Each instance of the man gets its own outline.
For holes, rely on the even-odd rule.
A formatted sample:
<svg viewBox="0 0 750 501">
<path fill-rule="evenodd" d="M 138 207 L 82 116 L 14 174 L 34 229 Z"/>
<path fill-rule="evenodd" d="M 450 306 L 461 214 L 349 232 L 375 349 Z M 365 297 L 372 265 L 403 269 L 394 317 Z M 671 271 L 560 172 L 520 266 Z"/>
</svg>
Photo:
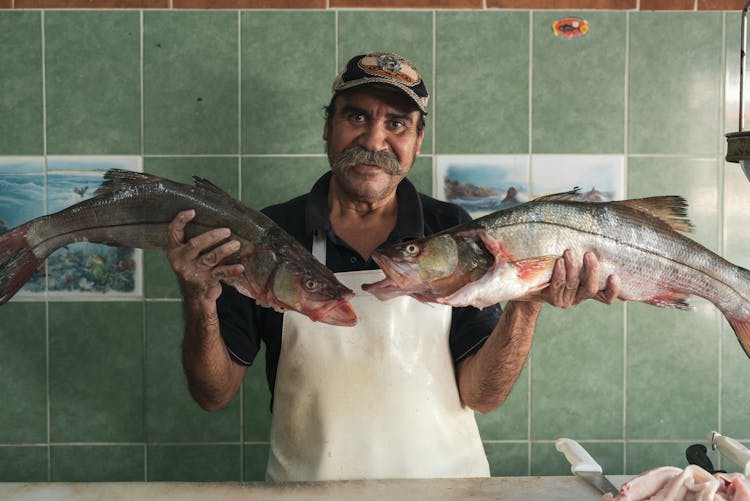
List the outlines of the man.
<svg viewBox="0 0 750 501">
<path fill-rule="evenodd" d="M 246 371 L 264 342 L 273 416 L 268 476 L 270 480 L 318 480 L 355 478 L 488 476 L 489 469 L 472 411 L 492 411 L 506 399 L 527 358 L 542 301 L 564 308 L 596 296 L 611 304 L 618 293 L 616 277 L 609 277 L 605 291 L 598 292 L 598 262 L 592 254 L 577 258 L 569 251 L 556 263 L 550 286 L 536 296 L 485 310 L 422 304 L 407 296 L 383 302 L 361 291 L 361 284 L 375 282 L 383 275 L 370 258 L 377 246 L 433 233 L 469 220 L 468 214 L 457 206 L 418 193 L 406 177 L 422 145 L 429 94 L 418 72 L 408 61 L 393 53 L 375 53 L 353 57 L 335 80 L 323 132 L 332 171 L 317 181 L 310 193 L 264 211 L 332 269 L 343 283 L 359 293 L 351 302 L 360 317 L 356 328 L 321 325 L 293 312 L 281 314 L 262 308 L 218 280 L 242 272 L 242 265 L 215 266 L 238 248 L 236 241 L 202 253 L 229 235 L 228 229 L 216 229 L 184 242 L 184 226 L 195 215 L 191 210 L 179 214 L 170 227 L 169 259 L 178 276 L 187 313 L 182 357 L 191 392 L 201 406 L 212 411 L 228 404 L 239 388 Z"/>
</svg>

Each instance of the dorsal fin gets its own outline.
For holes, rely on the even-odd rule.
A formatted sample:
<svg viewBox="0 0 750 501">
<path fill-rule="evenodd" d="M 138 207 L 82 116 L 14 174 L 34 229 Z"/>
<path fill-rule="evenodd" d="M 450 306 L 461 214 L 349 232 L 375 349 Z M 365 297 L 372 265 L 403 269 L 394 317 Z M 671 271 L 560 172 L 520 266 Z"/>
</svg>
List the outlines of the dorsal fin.
<svg viewBox="0 0 750 501">
<path fill-rule="evenodd" d="M 204 178 L 197 176 L 192 176 L 195 183 L 196 188 L 202 190 L 230 198 L 234 198 L 224 190 L 215 184 L 208 180 Z"/>
<path fill-rule="evenodd" d="M 551 194 L 545 195 L 537 198 L 533 201 L 573 201 L 577 199 L 580 195 L 580 188 L 576 186 L 570 191 Z"/>
<path fill-rule="evenodd" d="M 115 168 L 106 171 L 104 175 L 104 181 L 94 194 L 96 196 L 107 196 L 124 189 L 130 188 L 135 185 L 144 184 L 152 182 L 157 178 L 150 174 L 121 169 Z"/>
<path fill-rule="evenodd" d="M 694 227 L 687 216 L 687 211 L 688 203 L 683 197 L 677 196 L 657 196 L 647 198 L 624 200 L 612 202 L 614 204 L 623 205 L 650 215 L 659 219 L 675 230 L 689 233 L 693 231 Z"/>
</svg>

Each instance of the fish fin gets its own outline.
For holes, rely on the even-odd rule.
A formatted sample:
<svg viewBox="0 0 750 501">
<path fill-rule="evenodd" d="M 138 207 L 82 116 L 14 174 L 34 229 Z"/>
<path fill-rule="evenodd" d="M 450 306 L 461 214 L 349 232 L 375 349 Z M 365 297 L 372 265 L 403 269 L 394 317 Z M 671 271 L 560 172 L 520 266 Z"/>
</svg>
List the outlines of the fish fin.
<svg viewBox="0 0 750 501">
<path fill-rule="evenodd" d="M 648 300 L 644 300 L 643 302 L 650 305 L 663 308 L 670 308 L 688 311 L 694 310 L 694 307 L 689 304 L 686 300 L 689 296 L 687 294 L 672 292 L 667 292 L 667 293 L 654 297 Z"/>
<path fill-rule="evenodd" d="M 196 176 L 192 176 L 195 183 L 196 188 L 200 189 L 220 195 L 234 200 L 234 198 L 224 190 L 212 182 L 206 179 Z"/>
<path fill-rule="evenodd" d="M 570 191 L 551 194 L 541 196 L 533 200 L 536 201 L 543 201 L 547 202 L 554 201 L 572 201 L 577 200 L 580 196 L 580 188 L 577 186 Z"/>
<path fill-rule="evenodd" d="M 694 226 L 688 218 L 687 213 L 688 202 L 681 196 L 657 196 L 648 198 L 624 200 L 612 202 L 614 204 L 625 206 L 645 213 L 657 218 L 665 223 L 675 230 L 688 233 L 693 232 Z"/>
<path fill-rule="evenodd" d="M 31 277 L 34 272 L 44 262 L 44 258 L 38 258 L 25 238 L 29 225 L 26 224 L 4 233 L 0 237 L 0 304 L 4 304 L 17 293 L 20 289 Z"/>
<path fill-rule="evenodd" d="M 546 255 L 548 256 L 540 256 L 516 261 L 512 263 L 518 270 L 518 275 L 520 279 L 526 282 L 531 282 L 542 273 L 553 270 L 552 269 L 559 256 Z"/>
<path fill-rule="evenodd" d="M 129 188 L 135 185 L 144 184 L 152 182 L 159 178 L 150 174 L 116 168 L 107 170 L 104 175 L 104 181 L 94 194 L 94 196 L 108 196 L 123 189 Z"/>
<path fill-rule="evenodd" d="M 750 357 L 750 318 L 742 320 L 738 319 L 734 319 L 727 316 L 727 320 L 734 331 L 740 344 L 748 357 Z"/>
</svg>

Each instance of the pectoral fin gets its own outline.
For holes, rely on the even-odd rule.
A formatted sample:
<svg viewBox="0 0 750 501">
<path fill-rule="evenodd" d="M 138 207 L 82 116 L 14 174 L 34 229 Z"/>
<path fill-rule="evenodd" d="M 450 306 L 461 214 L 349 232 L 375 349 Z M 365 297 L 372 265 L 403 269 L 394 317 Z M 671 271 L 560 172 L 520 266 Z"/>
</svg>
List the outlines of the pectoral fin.
<svg viewBox="0 0 750 501">
<path fill-rule="evenodd" d="M 512 262 L 511 264 L 518 269 L 518 277 L 525 282 L 533 282 L 541 277 L 545 273 L 551 273 L 556 261 L 561 256 L 554 256 L 548 255 L 529 258 Z M 548 284 L 546 283 L 539 288 L 542 288 Z"/>
</svg>

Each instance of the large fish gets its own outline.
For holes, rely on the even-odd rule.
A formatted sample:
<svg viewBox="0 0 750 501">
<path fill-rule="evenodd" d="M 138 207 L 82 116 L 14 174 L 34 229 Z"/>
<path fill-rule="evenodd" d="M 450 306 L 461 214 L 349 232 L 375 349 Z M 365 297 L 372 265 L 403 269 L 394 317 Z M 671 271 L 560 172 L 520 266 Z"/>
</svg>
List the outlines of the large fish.
<svg viewBox="0 0 750 501">
<path fill-rule="evenodd" d="M 229 227 L 232 233 L 230 238 L 240 241 L 240 250 L 223 263 L 242 263 L 245 268 L 244 274 L 224 281 L 263 306 L 279 311 L 294 310 L 314 320 L 336 325 L 349 326 L 356 324 L 357 316 L 348 300 L 354 293 L 342 284 L 298 242 L 263 214 L 245 206 L 205 179 L 195 178 L 195 186 L 182 184 L 148 174 L 116 169 L 105 172 L 105 181 L 92 198 L 53 214 L 37 218 L 0 235 L 0 304 L 7 302 L 22 286 L 53 251 L 70 243 L 84 241 L 120 246 L 166 251 L 169 224 L 180 210 L 195 209 L 197 215 L 186 227 L 187 239 L 217 227 Z"/>
<path fill-rule="evenodd" d="M 575 201 L 578 191 L 574 191 L 543 197 L 515 207 L 499 211 L 430 236 L 376 250 L 373 257 L 387 276 L 383 281 L 362 286 L 382 300 L 401 295 L 409 295 L 423 301 L 459 306 L 473 305 L 479 308 L 520 297 L 548 286 L 555 260 L 567 249 L 575 250 L 579 257 L 589 250 L 595 253 L 600 263 L 601 289 L 610 273 L 620 277 L 619 299 L 644 302 L 658 307 L 691 309 L 685 300 L 691 294 L 710 300 L 723 313 L 734 330 L 745 352 L 750 356 L 750 271 L 733 264 L 676 231 L 692 231 L 692 226 L 686 216 L 687 203 L 682 197 L 668 196 L 600 203 Z"/>
</svg>

